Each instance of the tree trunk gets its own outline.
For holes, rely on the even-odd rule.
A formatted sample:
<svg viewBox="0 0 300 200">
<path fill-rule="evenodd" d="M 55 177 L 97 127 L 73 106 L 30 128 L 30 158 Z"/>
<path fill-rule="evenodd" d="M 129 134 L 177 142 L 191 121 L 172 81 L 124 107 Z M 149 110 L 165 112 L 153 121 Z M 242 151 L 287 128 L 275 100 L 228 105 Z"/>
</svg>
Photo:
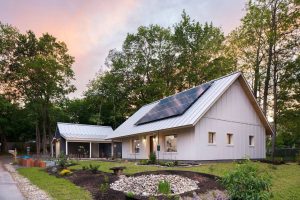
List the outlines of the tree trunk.
<svg viewBox="0 0 300 200">
<path fill-rule="evenodd" d="M 43 133 L 42 140 L 43 154 L 45 155 L 47 152 L 47 139 L 46 134 L 47 136 L 46 131 L 46 120 L 45 113 L 46 115 L 45 110 L 45 108 L 43 108 L 43 115 L 42 120 L 43 118 L 42 127 Z"/>
<path fill-rule="evenodd" d="M 272 12 L 270 28 L 271 32 L 270 31 L 270 36 L 268 44 L 269 45 L 268 49 L 268 53 L 267 70 L 266 75 L 264 88 L 263 105 L 263 111 L 265 115 L 267 115 L 268 103 L 269 86 L 271 73 L 271 69 L 273 58 L 273 49 L 275 41 L 274 36 L 274 35 L 276 31 L 276 20 L 277 4 L 277 0 L 275 0 L 274 3 L 274 5 L 272 7 Z"/>
<path fill-rule="evenodd" d="M 7 152 L 8 150 L 7 141 L 6 136 L 3 129 L 2 128 L 1 126 L 0 129 L 0 139 L 1 145 L 0 152 Z"/>
<path fill-rule="evenodd" d="M 256 57 L 255 68 L 254 72 L 255 70 L 254 81 L 254 85 L 253 92 L 256 99 L 257 101 L 258 99 L 258 88 L 260 77 L 260 69 L 259 71 L 260 64 L 260 60 L 259 56 L 261 47 L 261 36 L 259 36 L 258 47 L 257 45 Z M 261 35 L 261 32 L 260 33 Z"/>
<path fill-rule="evenodd" d="M 36 153 L 39 157 L 40 153 L 40 132 L 38 122 L 36 122 Z"/>
</svg>

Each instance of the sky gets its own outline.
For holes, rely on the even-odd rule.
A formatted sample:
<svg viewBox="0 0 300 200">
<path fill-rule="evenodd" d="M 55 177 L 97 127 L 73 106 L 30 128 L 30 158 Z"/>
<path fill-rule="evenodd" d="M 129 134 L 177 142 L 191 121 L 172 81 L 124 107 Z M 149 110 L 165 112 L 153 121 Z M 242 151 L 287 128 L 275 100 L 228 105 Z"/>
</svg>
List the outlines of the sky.
<svg viewBox="0 0 300 200">
<path fill-rule="evenodd" d="M 73 65 L 76 79 L 73 84 L 77 87 L 77 91 L 69 95 L 72 98 L 82 97 L 83 92 L 87 89 L 87 85 L 104 66 L 105 59 L 111 49 L 120 49 L 127 33 L 135 33 L 139 26 L 147 26 L 151 24 L 158 24 L 165 27 L 171 27 L 180 20 L 183 9 L 193 19 L 202 23 L 208 22 L 212 22 L 215 26 L 219 27 L 227 34 L 240 24 L 240 20 L 243 16 L 245 12 L 244 8 L 246 1 L 242 0 L 0 0 L 0 21 L 15 26 L 23 33 L 28 30 L 33 30 L 39 37 L 43 33 L 49 33 L 67 44 L 70 54 L 75 57 L 75 62 Z"/>
</svg>

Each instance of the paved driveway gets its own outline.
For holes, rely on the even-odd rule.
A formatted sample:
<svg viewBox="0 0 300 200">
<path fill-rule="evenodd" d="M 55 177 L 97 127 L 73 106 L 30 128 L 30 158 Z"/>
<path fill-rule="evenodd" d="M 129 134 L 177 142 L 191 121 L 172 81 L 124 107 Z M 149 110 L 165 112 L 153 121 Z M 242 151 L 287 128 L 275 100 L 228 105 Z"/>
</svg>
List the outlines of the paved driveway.
<svg viewBox="0 0 300 200">
<path fill-rule="evenodd" d="M 24 200 L 24 198 L 21 193 L 16 183 L 13 179 L 9 172 L 7 172 L 3 166 L 3 163 L 5 158 L 0 156 L 0 200 Z"/>
</svg>

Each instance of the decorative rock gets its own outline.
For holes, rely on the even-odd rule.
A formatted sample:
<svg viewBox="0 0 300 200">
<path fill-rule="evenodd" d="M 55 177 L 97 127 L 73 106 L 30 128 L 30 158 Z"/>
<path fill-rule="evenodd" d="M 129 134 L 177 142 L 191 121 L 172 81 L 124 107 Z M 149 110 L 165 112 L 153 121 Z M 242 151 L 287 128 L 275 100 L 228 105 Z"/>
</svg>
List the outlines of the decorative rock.
<svg viewBox="0 0 300 200">
<path fill-rule="evenodd" d="M 158 186 L 159 182 L 164 180 L 169 182 L 171 187 L 172 194 L 179 194 L 198 189 L 198 182 L 188 178 L 176 175 L 140 175 L 142 176 L 133 177 L 129 177 L 123 176 L 109 186 L 114 190 L 121 191 L 122 191 L 126 193 L 131 192 L 132 192 L 137 195 L 148 196 L 153 195 L 155 196 L 160 195 L 158 191 Z"/>
</svg>

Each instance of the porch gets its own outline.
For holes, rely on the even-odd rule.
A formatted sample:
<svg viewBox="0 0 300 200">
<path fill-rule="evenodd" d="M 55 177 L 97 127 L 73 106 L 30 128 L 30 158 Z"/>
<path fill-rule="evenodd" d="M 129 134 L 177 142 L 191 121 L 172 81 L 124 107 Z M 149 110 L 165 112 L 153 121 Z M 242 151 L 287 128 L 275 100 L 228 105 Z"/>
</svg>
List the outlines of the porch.
<svg viewBox="0 0 300 200">
<path fill-rule="evenodd" d="M 54 148 L 53 148 L 55 156 L 58 157 L 58 156 L 60 152 L 64 152 L 68 157 L 73 158 L 83 159 L 84 158 L 101 158 L 105 159 L 112 158 L 121 158 L 122 156 L 122 146 L 120 142 L 92 142 L 80 141 L 76 141 L 60 140 L 62 141 L 56 143 Z"/>
</svg>

